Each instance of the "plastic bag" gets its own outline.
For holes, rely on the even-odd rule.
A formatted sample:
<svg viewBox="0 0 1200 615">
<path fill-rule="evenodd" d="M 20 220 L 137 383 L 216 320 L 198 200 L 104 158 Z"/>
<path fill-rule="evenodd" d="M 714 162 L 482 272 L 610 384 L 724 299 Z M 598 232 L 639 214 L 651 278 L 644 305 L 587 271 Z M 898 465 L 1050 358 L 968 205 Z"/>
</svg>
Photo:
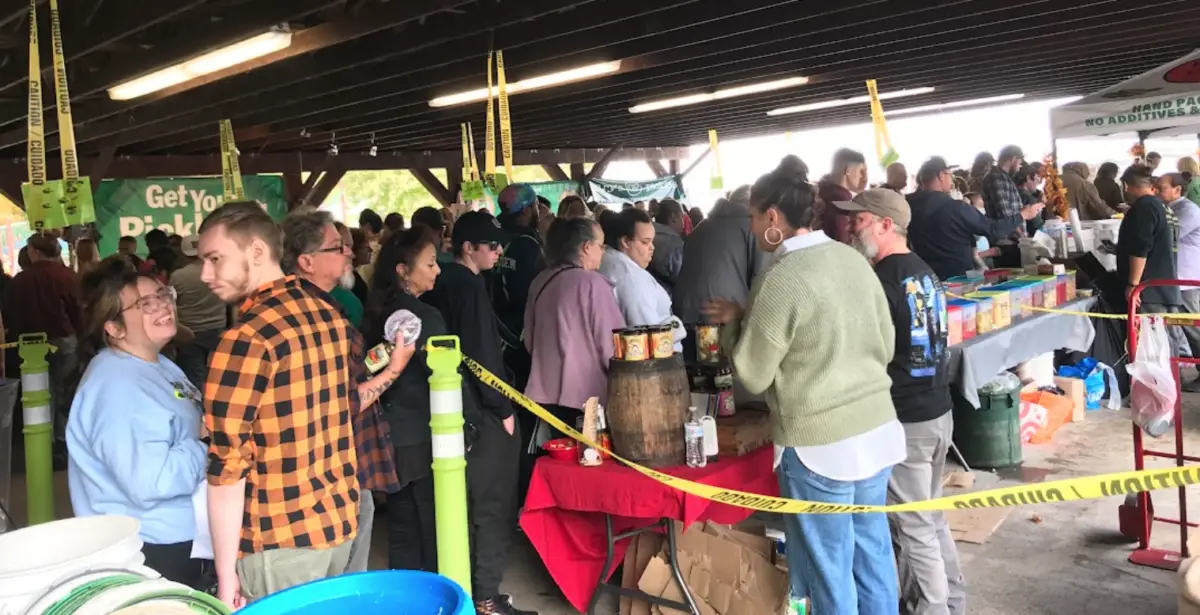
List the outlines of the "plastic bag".
<svg viewBox="0 0 1200 615">
<path fill-rule="evenodd" d="M 1136 360 L 1128 365 L 1128 372 L 1131 378 L 1131 403 L 1132 421 L 1153 437 L 1160 437 L 1168 431 L 1173 421 L 1176 398 L 1178 394 L 1171 364 L 1171 342 L 1162 317 L 1141 316 L 1136 356 Z"/>
<path fill-rule="evenodd" d="M 982 394 L 1000 393 L 1014 391 L 1021 389 L 1022 385 L 1021 381 L 1016 375 L 1006 371 L 1001 373 L 983 385 L 978 391 Z"/>
<path fill-rule="evenodd" d="M 1090 411 L 1100 409 L 1106 387 L 1109 393 L 1109 398 L 1106 408 L 1116 410 L 1121 406 L 1119 385 L 1113 368 L 1090 357 L 1086 357 L 1073 366 L 1065 365 L 1058 368 L 1057 375 L 1063 377 L 1083 380 L 1085 384 L 1085 395 L 1086 409 Z"/>
</svg>

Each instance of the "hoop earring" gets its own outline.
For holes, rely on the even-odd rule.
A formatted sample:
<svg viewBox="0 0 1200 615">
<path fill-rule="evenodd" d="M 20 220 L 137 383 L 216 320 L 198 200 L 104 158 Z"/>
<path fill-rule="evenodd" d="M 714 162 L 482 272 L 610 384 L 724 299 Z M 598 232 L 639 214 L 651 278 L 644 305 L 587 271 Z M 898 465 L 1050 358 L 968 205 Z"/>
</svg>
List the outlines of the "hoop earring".
<svg viewBox="0 0 1200 615">
<path fill-rule="evenodd" d="M 764 233 L 764 239 L 770 246 L 776 246 L 783 242 L 784 236 L 782 232 L 777 228 L 771 225 Z M 770 234 L 773 230 L 777 235 L 777 239 L 772 239 Z"/>
</svg>

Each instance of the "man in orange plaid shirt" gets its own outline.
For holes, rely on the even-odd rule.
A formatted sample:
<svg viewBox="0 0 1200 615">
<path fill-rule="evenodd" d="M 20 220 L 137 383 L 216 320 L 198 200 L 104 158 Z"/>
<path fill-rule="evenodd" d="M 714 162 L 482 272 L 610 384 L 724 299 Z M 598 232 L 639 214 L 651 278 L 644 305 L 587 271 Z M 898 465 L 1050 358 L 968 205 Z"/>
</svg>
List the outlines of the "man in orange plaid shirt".
<svg viewBox="0 0 1200 615">
<path fill-rule="evenodd" d="M 203 263 L 201 279 L 226 303 L 239 303 L 239 318 L 213 352 L 204 393 L 205 425 L 211 435 L 208 474 L 209 514 L 220 600 L 235 608 L 283 589 L 345 572 L 356 532 L 360 500 L 352 422 L 352 382 L 349 361 L 352 339 L 349 322 L 293 276 L 285 276 L 280 266 L 282 231 L 256 202 L 232 202 L 217 209 L 201 224 L 199 250 Z"/>
</svg>

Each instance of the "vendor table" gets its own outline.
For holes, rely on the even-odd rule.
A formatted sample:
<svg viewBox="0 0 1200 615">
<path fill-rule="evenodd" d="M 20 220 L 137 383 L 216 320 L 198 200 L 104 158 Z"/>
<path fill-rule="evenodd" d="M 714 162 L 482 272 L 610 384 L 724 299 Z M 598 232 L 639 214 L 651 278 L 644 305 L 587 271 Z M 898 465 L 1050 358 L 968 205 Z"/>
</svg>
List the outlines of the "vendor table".
<svg viewBox="0 0 1200 615">
<path fill-rule="evenodd" d="M 605 583 L 615 567 L 605 563 L 620 562 L 629 544 L 620 533 L 661 523 L 670 529 L 669 520 L 678 520 L 686 525 L 707 520 L 725 524 L 739 523 L 753 513 L 749 509 L 713 502 L 666 486 L 612 460 L 596 467 L 582 467 L 576 463 L 543 457 L 536 462 L 520 525 L 544 563 L 548 571 L 572 606 L 583 613 L 600 583 Z M 770 445 L 740 457 L 724 458 L 703 468 L 676 467 L 663 469 L 664 473 L 707 485 L 769 495 L 778 495 L 778 483 L 772 468 L 773 452 Z"/>
<path fill-rule="evenodd" d="M 951 373 L 963 397 L 975 407 L 979 408 L 978 388 L 1004 370 L 1042 354 L 1064 348 L 1084 352 L 1089 350 L 1096 333 L 1090 318 L 1075 315 L 1043 312 L 1020 319 L 1009 326 L 950 347 Z M 1055 309 L 1085 313 L 1096 303 L 1096 298 L 1089 297 L 1064 304 Z"/>
</svg>

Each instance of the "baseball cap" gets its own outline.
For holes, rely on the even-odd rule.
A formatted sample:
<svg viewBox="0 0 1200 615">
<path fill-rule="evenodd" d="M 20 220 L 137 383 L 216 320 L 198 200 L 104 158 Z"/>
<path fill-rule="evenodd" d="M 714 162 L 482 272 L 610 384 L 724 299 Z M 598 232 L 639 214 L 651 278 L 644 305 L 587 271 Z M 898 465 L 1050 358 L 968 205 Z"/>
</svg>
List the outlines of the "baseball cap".
<svg viewBox="0 0 1200 615">
<path fill-rule="evenodd" d="M 507 237 L 496 218 L 484 211 L 472 211 L 461 216 L 456 222 L 452 231 L 452 241 L 456 246 L 466 242 L 477 244 L 496 243 L 503 243 Z"/>
<path fill-rule="evenodd" d="M 1001 149 L 997 158 L 997 161 L 1011 160 L 1017 158 L 1024 160 L 1025 157 L 1023 151 L 1019 146 L 1013 145 L 1009 145 Z"/>
<path fill-rule="evenodd" d="M 943 157 L 934 156 L 927 161 L 919 168 L 917 175 L 917 180 L 919 184 L 924 184 L 932 181 L 938 177 L 942 172 L 958 169 L 957 165 L 948 165 Z"/>
<path fill-rule="evenodd" d="M 522 183 L 517 183 L 505 187 L 498 196 L 499 207 L 503 213 L 512 214 L 517 214 L 529 207 L 536 205 L 538 201 L 536 192 L 528 184 Z"/>
<path fill-rule="evenodd" d="M 898 227 L 907 229 L 911 218 L 911 211 L 905 197 L 890 189 L 874 188 L 865 191 L 857 195 L 850 201 L 835 201 L 834 205 L 839 209 L 846 212 L 867 212 L 882 217 L 891 218 Z"/>
<path fill-rule="evenodd" d="M 189 235 L 183 238 L 181 242 L 181 251 L 185 256 L 192 257 L 198 256 L 198 245 L 199 239 L 198 235 L 192 234 L 194 235 Z"/>
</svg>

